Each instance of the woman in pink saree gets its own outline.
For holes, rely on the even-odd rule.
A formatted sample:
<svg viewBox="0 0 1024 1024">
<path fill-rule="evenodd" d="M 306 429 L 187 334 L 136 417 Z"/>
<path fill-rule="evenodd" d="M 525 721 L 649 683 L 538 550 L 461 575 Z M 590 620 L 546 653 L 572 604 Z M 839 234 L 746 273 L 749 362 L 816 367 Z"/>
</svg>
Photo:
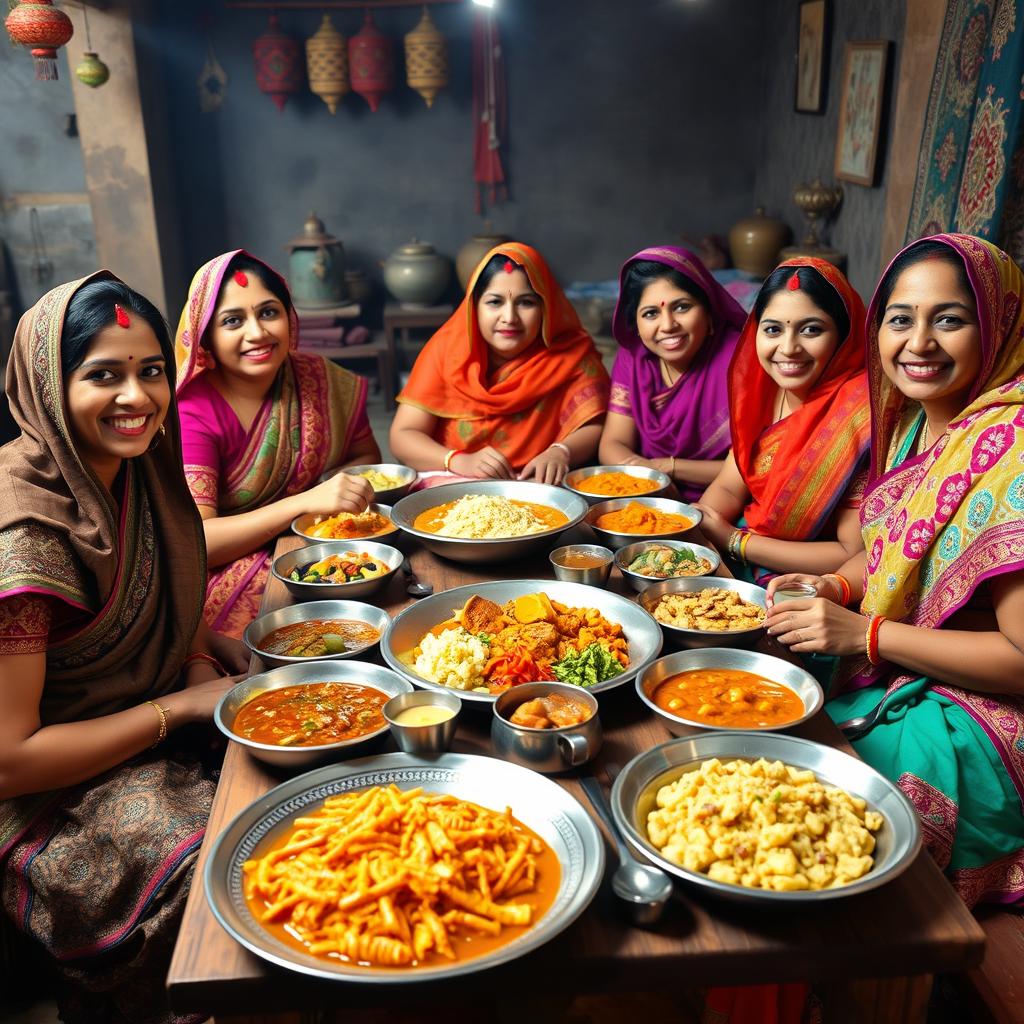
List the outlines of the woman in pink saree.
<svg viewBox="0 0 1024 1024">
<path fill-rule="evenodd" d="M 238 637 L 258 612 L 269 571 L 274 538 L 300 513 L 330 515 L 340 511 L 361 512 L 373 497 L 366 480 L 341 473 L 319 484 L 322 473 L 340 466 L 379 461 L 381 455 L 366 418 L 366 381 L 315 354 L 296 352 L 297 319 L 284 279 L 267 265 L 238 249 L 207 262 L 194 277 L 176 335 L 177 389 L 186 477 L 204 524 L 210 570 L 204 612 L 207 622 L 218 631 Z"/>
</svg>

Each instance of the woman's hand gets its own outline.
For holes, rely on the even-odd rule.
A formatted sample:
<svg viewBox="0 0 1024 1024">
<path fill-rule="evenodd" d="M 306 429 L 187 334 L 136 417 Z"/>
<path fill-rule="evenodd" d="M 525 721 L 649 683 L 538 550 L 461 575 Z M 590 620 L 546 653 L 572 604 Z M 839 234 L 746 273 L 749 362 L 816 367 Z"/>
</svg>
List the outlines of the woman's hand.
<svg viewBox="0 0 1024 1024">
<path fill-rule="evenodd" d="M 374 498 L 373 488 L 365 478 L 341 472 L 327 480 L 307 490 L 300 498 L 306 513 L 331 516 L 341 511 L 356 514 L 365 511 Z"/>
<path fill-rule="evenodd" d="M 185 689 L 174 694 L 165 701 L 157 701 L 166 705 L 174 704 L 169 710 L 170 724 L 185 724 L 189 722 L 205 722 L 210 720 L 219 701 L 231 688 L 246 677 L 246 672 L 237 675 L 221 676 L 188 684 Z M 177 722 L 172 721 L 177 716 Z"/>
<path fill-rule="evenodd" d="M 730 536 L 736 528 L 734 524 L 727 519 L 714 508 L 706 504 L 699 502 L 694 504 L 704 515 L 699 528 L 723 554 L 727 549 Z"/>
<path fill-rule="evenodd" d="M 206 637 L 206 642 L 212 656 L 217 659 L 226 670 L 231 673 L 244 673 L 248 670 L 251 659 L 251 653 L 241 640 L 210 630 Z"/>
<path fill-rule="evenodd" d="M 550 447 L 529 461 L 518 475 L 517 480 L 527 480 L 533 477 L 539 483 L 554 485 L 560 484 L 566 475 L 570 467 L 569 454 L 559 447 Z"/>
<path fill-rule="evenodd" d="M 773 603 L 773 596 L 776 591 L 798 584 L 806 585 L 814 587 L 818 597 L 837 602 L 840 596 L 838 589 L 832 581 L 816 575 L 797 573 L 790 573 L 775 577 L 769 582 L 767 589 L 767 602 L 770 607 Z"/>
<path fill-rule="evenodd" d="M 471 478 L 488 478 L 502 480 L 514 479 L 515 474 L 510 464 L 504 455 L 493 447 L 487 446 L 475 452 L 463 452 L 452 457 L 449 462 L 449 470 L 455 474 Z"/>
<path fill-rule="evenodd" d="M 766 623 L 767 633 L 796 653 L 816 653 L 845 656 L 864 653 L 866 635 L 870 619 L 826 599 L 814 599 L 785 601 L 768 609 Z"/>
</svg>

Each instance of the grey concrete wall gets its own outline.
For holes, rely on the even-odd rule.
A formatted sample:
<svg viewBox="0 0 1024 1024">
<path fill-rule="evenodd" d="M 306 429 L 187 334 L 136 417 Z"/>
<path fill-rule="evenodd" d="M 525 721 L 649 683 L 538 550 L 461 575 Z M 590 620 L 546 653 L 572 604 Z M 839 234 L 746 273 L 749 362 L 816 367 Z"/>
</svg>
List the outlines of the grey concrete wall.
<svg viewBox="0 0 1024 1024">
<path fill-rule="evenodd" d="M 65 54 L 59 54 L 59 81 L 36 82 L 31 58 L 25 48 L 11 46 L 5 36 L 0 45 L 0 140 L 0 235 L 11 259 L 22 304 L 27 307 L 54 284 L 89 273 L 95 265 L 95 246 L 90 208 L 85 196 L 85 180 L 80 142 L 64 133 L 66 116 L 75 110 L 68 79 L 70 74 Z M 34 206 L 37 210 L 47 257 L 54 267 L 47 278 L 34 277 L 30 268 L 34 252 L 30 228 L 30 210 Z"/>
<path fill-rule="evenodd" d="M 885 109 L 890 123 L 896 96 L 891 84 L 897 80 L 906 6 L 905 0 L 830 0 L 832 20 L 827 106 L 822 116 L 794 112 L 795 65 L 798 6 L 795 0 L 764 0 L 766 20 L 763 88 L 764 116 L 761 123 L 754 191 L 756 200 L 791 225 L 798 240 L 803 236 L 804 220 L 791 198 L 796 184 L 819 177 L 827 184 L 833 183 L 835 142 L 838 128 L 844 41 L 888 39 L 894 43 L 890 51 L 890 87 Z M 875 285 L 884 255 L 880 252 L 889 164 L 884 135 L 880 151 L 881 171 L 874 188 L 841 181 L 845 198 L 830 235 L 833 246 L 847 253 L 849 279 L 867 301 Z"/>
<path fill-rule="evenodd" d="M 264 12 L 219 11 L 212 32 L 214 48 L 229 77 L 224 107 L 216 114 L 199 113 L 195 82 L 204 58 L 204 44 L 196 29 L 197 0 L 159 0 L 154 15 L 135 22 L 141 66 L 157 60 L 167 87 L 167 116 L 188 271 L 229 246 L 243 246 L 283 266 L 282 244 L 299 231 L 307 211 L 314 207 L 346 245 L 351 259 L 373 273 L 392 249 L 416 234 L 450 256 L 484 223 L 533 243 L 546 253 L 561 280 L 613 278 L 621 261 L 643 245 L 720 232 L 751 210 L 758 159 L 758 127 L 764 118 L 761 61 L 765 23 L 761 4 L 752 0 L 685 3 L 669 0 L 509 0 L 501 15 L 509 91 L 509 147 L 505 157 L 512 200 L 479 217 L 473 210 L 470 5 L 432 8 L 432 16 L 449 41 L 451 84 L 430 109 L 403 84 L 373 115 L 362 99 L 348 96 L 335 117 L 310 93 L 290 101 L 281 115 L 256 88 L 250 46 L 267 24 Z M 378 11 L 377 24 L 397 40 L 419 20 L 418 8 Z M 305 38 L 320 23 L 318 12 L 289 12 L 284 27 Z M 361 11 L 334 12 L 335 25 L 348 36 L 359 28 Z"/>
</svg>

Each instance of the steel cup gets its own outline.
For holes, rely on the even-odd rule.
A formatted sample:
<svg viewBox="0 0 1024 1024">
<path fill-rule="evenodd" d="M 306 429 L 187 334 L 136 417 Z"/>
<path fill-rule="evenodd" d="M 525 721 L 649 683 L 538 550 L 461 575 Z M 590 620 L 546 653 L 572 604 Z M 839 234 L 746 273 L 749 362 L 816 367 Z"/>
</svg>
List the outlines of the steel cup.
<svg viewBox="0 0 1024 1024">
<path fill-rule="evenodd" d="M 462 702 L 456 693 L 430 690 L 421 690 L 409 693 L 402 693 L 385 704 L 382 711 L 399 748 L 410 755 L 423 756 L 442 753 L 448 750 L 456 733 L 458 720 L 462 707 Z M 421 706 L 439 706 L 453 711 L 451 717 L 433 725 L 409 725 L 395 721 L 396 716 L 406 709 Z"/>
<path fill-rule="evenodd" d="M 609 549 L 599 545 L 571 544 L 556 548 L 549 556 L 555 578 L 562 581 L 603 587 L 609 577 L 614 558 L 613 552 Z M 570 552 L 592 555 L 604 559 L 603 564 L 590 568 L 574 568 L 563 565 L 558 559 Z"/>
</svg>

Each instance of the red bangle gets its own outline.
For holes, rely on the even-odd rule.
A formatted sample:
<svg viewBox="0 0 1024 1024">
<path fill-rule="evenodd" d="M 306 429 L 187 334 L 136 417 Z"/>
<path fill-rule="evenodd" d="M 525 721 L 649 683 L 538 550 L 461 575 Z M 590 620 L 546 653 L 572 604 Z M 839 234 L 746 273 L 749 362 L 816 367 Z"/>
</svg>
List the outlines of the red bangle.
<svg viewBox="0 0 1024 1024">
<path fill-rule="evenodd" d="M 887 619 L 883 616 L 872 616 L 866 634 L 866 650 L 868 661 L 873 665 L 878 665 L 881 660 L 879 653 L 879 635 L 881 624 Z"/>
<path fill-rule="evenodd" d="M 835 581 L 839 589 L 839 602 L 843 607 L 849 604 L 852 594 L 852 589 L 848 580 L 842 575 L 838 573 L 827 573 L 823 578 Z"/>
<path fill-rule="evenodd" d="M 223 677 L 229 674 L 222 664 L 214 657 L 204 652 L 193 652 L 186 657 L 182 665 L 183 670 L 187 669 L 193 662 L 204 661 L 210 663 Z"/>
</svg>

